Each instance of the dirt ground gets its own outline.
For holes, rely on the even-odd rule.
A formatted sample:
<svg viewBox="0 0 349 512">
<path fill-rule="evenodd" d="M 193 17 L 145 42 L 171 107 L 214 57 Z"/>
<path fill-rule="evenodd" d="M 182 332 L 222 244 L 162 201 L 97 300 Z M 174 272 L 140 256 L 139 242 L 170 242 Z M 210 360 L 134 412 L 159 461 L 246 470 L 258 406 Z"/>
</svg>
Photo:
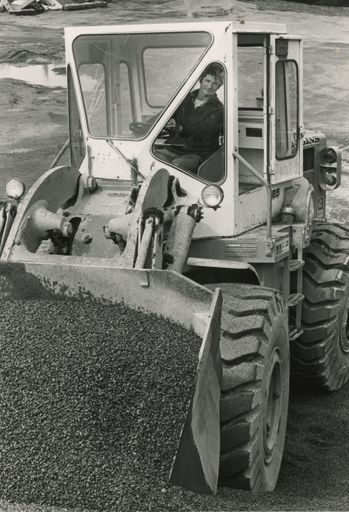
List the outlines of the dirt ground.
<svg viewBox="0 0 349 512">
<path fill-rule="evenodd" d="M 324 131 L 331 142 L 345 148 L 349 143 L 349 8 L 318 7 L 280 0 L 253 0 L 247 1 L 219 0 L 210 3 L 206 0 L 148 0 L 138 1 L 119 0 L 108 4 L 107 8 L 70 12 L 50 12 L 31 17 L 0 14 L 0 63 L 11 63 L 23 67 L 29 64 L 50 63 L 61 65 L 64 61 L 63 30 L 64 26 L 125 23 L 208 17 L 213 20 L 228 16 L 253 21 L 263 20 L 286 23 L 290 32 L 304 36 L 304 114 L 306 127 Z M 275 493 L 255 496 L 245 492 L 220 489 L 215 500 L 219 500 L 222 512 L 228 510 L 338 510 L 349 511 L 349 384 L 337 393 L 321 395 L 294 388 L 291 396 L 287 442 L 279 482 Z M 14 176 L 22 178 L 28 187 L 47 168 L 67 138 L 66 91 L 62 87 L 50 88 L 8 78 L 0 80 L 0 199 L 7 179 Z M 334 193 L 328 202 L 331 217 L 344 221 L 347 216 L 349 182 L 347 154 L 344 150 L 344 166 L 343 187 Z M 63 510 L 27 503 L 15 503 L 0 500 L 0 512 L 45 512 Z M 201 510 L 210 510 L 210 501 L 203 501 Z"/>
</svg>

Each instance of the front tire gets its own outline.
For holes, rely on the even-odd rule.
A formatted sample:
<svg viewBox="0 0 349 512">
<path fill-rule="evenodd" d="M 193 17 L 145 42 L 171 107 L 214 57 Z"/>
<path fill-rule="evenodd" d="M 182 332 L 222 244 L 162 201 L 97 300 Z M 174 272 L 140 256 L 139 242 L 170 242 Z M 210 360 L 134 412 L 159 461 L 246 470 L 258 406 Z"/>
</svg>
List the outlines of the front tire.
<svg viewBox="0 0 349 512">
<path fill-rule="evenodd" d="M 221 446 L 220 483 L 227 486 L 247 489 L 255 491 L 264 490 L 273 491 L 277 482 L 284 448 L 286 431 L 289 391 L 289 354 L 287 313 L 280 293 L 272 289 L 249 285 L 219 284 L 223 291 L 223 303 L 220 346 L 223 368 L 221 406 Z"/>
<path fill-rule="evenodd" d="M 302 318 L 304 334 L 292 344 L 292 359 L 293 373 L 311 386 L 329 391 L 338 390 L 349 380 L 349 226 L 345 225 L 324 223 L 317 225 L 313 231 L 311 243 L 304 255 L 305 263 L 303 277 L 303 292 L 305 297 L 302 310 Z"/>
</svg>

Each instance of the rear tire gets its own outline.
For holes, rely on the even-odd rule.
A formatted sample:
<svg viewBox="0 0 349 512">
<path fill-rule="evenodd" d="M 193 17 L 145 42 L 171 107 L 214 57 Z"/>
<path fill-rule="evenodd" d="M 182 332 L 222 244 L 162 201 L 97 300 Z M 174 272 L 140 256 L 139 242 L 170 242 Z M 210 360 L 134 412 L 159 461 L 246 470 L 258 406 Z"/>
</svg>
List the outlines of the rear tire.
<svg viewBox="0 0 349 512">
<path fill-rule="evenodd" d="M 304 254 L 305 263 L 303 277 L 303 292 L 305 297 L 302 310 L 302 318 L 304 334 L 292 344 L 292 365 L 294 373 L 311 386 L 330 391 L 337 390 L 349 380 L 349 225 L 329 224 L 318 224 L 313 231 L 311 244 Z"/>
<path fill-rule="evenodd" d="M 253 490 L 274 490 L 278 477 L 283 453 L 286 431 L 289 391 L 289 354 L 287 313 L 280 293 L 271 289 L 251 285 L 219 284 L 223 291 L 223 302 L 220 345 L 223 368 L 221 404 L 221 444 L 220 483 L 227 486 Z"/>
</svg>

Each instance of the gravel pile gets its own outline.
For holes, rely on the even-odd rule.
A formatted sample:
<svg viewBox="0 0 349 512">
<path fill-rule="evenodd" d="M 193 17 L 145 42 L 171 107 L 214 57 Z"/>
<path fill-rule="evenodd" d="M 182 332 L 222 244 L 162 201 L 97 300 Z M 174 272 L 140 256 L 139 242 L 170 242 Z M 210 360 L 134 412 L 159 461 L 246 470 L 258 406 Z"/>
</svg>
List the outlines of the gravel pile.
<svg viewBox="0 0 349 512">
<path fill-rule="evenodd" d="M 69 301 L 1 301 L 0 306 L 0 499 L 12 501 L 95 510 L 170 510 L 170 495 L 180 497 L 182 491 L 170 487 L 168 477 L 193 387 L 200 341 L 194 334 L 166 320 L 121 306 L 102 305 Z"/>
</svg>

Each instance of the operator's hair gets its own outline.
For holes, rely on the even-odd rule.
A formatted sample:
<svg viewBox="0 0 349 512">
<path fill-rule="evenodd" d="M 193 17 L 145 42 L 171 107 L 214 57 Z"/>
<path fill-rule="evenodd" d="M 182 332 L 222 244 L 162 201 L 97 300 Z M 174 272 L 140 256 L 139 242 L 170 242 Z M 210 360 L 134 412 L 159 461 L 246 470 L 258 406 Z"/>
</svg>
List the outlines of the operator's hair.
<svg viewBox="0 0 349 512">
<path fill-rule="evenodd" d="M 210 75 L 214 77 L 217 82 L 221 85 L 223 85 L 224 81 L 224 69 L 222 65 L 218 63 L 210 63 L 204 71 L 200 77 L 199 81 L 201 83 L 204 77 L 208 75 Z"/>
</svg>

